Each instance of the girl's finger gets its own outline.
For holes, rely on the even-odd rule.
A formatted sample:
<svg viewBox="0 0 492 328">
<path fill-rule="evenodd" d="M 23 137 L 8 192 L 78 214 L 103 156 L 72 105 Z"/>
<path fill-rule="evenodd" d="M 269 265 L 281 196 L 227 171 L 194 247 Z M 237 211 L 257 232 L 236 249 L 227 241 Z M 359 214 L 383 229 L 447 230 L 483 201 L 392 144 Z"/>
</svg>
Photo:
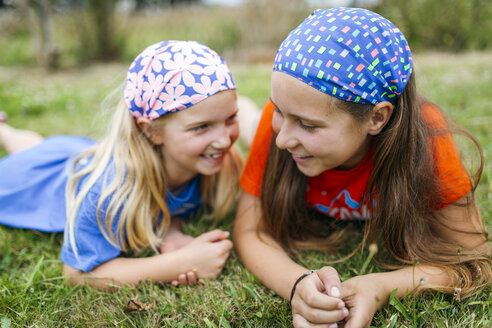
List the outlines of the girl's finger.
<svg viewBox="0 0 492 328">
<path fill-rule="evenodd" d="M 171 283 L 171 284 L 173 287 L 177 287 L 178 285 L 178 281 L 177 280 L 173 280 Z"/>
<path fill-rule="evenodd" d="M 293 317 L 293 326 L 296 328 L 336 328 L 338 327 L 337 323 L 326 323 L 320 324 L 312 323 L 307 320 L 299 314 L 295 314 Z"/>
<path fill-rule="evenodd" d="M 196 276 L 194 272 L 191 271 L 187 273 L 187 277 L 188 283 L 189 285 L 193 285 L 196 284 L 197 280 Z"/>
<path fill-rule="evenodd" d="M 327 310 L 316 308 L 311 307 L 306 304 L 301 303 L 293 309 L 292 312 L 300 315 L 309 322 L 313 324 L 324 324 L 328 323 L 332 324 L 342 320 L 348 316 L 349 312 L 345 307 L 341 308 L 336 308 L 333 310 Z"/>
<path fill-rule="evenodd" d="M 216 241 L 215 243 L 216 245 L 220 245 L 221 249 L 223 254 L 230 253 L 228 252 L 232 249 L 233 245 L 232 241 L 231 241 L 227 239 L 222 239 L 224 240 Z"/>
<path fill-rule="evenodd" d="M 210 242 L 214 242 L 223 240 L 229 237 L 230 233 L 227 231 L 223 231 L 219 229 L 217 229 L 204 233 L 196 238 L 196 239 Z"/>
<path fill-rule="evenodd" d="M 349 315 L 348 311 L 345 307 L 344 309 L 332 311 L 327 311 L 315 309 L 311 309 L 311 310 L 306 312 L 304 316 L 310 323 L 319 324 L 324 324 L 328 323 L 333 324 L 344 319 Z"/>
<path fill-rule="evenodd" d="M 333 267 L 325 266 L 316 272 L 319 278 L 322 282 L 328 295 L 334 297 L 340 297 L 341 293 L 340 291 L 341 283 L 340 278 L 337 272 Z"/>
<path fill-rule="evenodd" d="M 187 282 L 186 275 L 184 274 L 180 274 L 178 277 L 178 279 L 179 285 L 183 286 L 187 284 Z"/>
<path fill-rule="evenodd" d="M 304 303 L 307 307 L 328 311 L 342 310 L 345 307 L 345 303 L 339 298 L 330 296 L 322 292 L 324 288 L 317 275 L 313 274 L 305 279 L 299 283 L 295 292 L 294 297 L 292 302 L 293 306 L 302 306 Z"/>
</svg>

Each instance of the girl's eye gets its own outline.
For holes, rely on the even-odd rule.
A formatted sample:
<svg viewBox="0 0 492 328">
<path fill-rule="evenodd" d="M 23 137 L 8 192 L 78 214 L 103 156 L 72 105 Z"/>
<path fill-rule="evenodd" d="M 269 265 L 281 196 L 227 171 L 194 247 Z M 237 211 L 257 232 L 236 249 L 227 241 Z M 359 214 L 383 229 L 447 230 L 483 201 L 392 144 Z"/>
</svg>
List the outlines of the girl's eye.
<svg viewBox="0 0 492 328">
<path fill-rule="evenodd" d="M 193 131 L 197 131 L 196 132 L 202 131 L 208 128 L 208 125 L 206 124 L 201 124 L 203 125 L 199 125 L 190 129 Z"/>
<path fill-rule="evenodd" d="M 317 127 L 318 126 L 308 125 L 305 124 L 301 121 L 299 121 L 299 124 L 301 128 L 307 131 L 312 131 L 316 129 Z"/>
<path fill-rule="evenodd" d="M 237 118 L 237 114 L 235 114 L 231 115 L 228 119 L 227 117 L 226 123 L 229 124 L 233 123 L 236 119 Z"/>
<path fill-rule="evenodd" d="M 273 110 L 275 112 L 279 114 L 279 115 L 283 115 L 282 114 L 279 109 L 275 106 Z"/>
</svg>

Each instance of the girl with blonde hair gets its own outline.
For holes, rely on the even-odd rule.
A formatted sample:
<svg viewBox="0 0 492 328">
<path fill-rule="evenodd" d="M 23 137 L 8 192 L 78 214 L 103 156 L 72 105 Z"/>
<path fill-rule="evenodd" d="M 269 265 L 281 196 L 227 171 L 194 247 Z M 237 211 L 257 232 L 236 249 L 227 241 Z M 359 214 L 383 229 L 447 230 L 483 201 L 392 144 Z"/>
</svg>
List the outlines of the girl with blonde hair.
<svg viewBox="0 0 492 328">
<path fill-rule="evenodd" d="M 129 68 L 123 99 L 117 107 L 106 137 L 98 142 L 87 138 L 72 136 L 56 136 L 44 139 L 27 131 L 16 130 L 0 121 L 0 144 L 12 153 L 0 161 L 0 223 L 11 226 L 53 232 L 66 231 L 60 257 L 64 265 L 64 273 L 74 283 L 87 283 L 104 289 L 113 283 L 134 285 L 143 280 L 181 284 L 193 284 L 199 279 L 214 279 L 220 274 L 232 247 L 228 232 L 217 229 L 193 238 L 181 232 L 182 223 L 203 207 L 210 208 L 208 215 L 218 221 L 233 209 L 238 196 L 237 180 L 242 168 L 242 158 L 234 143 L 239 134 L 235 86 L 232 76 L 223 59 L 205 45 L 190 41 L 164 41 L 150 46 L 137 56 Z M 137 253 L 149 248 L 161 253 L 155 256 L 135 258 L 119 256 L 128 252 Z"/>
</svg>

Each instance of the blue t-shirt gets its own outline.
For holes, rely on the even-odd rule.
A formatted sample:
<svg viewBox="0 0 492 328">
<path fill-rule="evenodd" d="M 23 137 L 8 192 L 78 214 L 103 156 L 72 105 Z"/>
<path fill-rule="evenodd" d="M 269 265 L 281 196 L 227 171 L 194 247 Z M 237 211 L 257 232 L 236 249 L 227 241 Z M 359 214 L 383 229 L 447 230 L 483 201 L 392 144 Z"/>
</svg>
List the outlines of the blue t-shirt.
<svg viewBox="0 0 492 328">
<path fill-rule="evenodd" d="M 0 160 L 0 224 L 18 228 L 31 229 L 48 232 L 61 232 L 65 230 L 66 216 L 65 190 L 71 167 L 75 158 L 82 152 L 95 144 L 95 140 L 86 137 L 61 135 L 47 138 L 40 143 L 27 149 L 6 156 Z M 102 179 L 93 186 L 82 204 L 76 219 L 75 232 L 79 254 L 79 261 L 76 260 L 69 243 L 64 242 L 61 253 L 61 257 L 63 262 L 77 269 L 88 272 L 98 265 L 120 255 L 120 249 L 114 246 L 105 239 L 97 223 L 96 209 L 103 185 Z M 200 177 L 196 176 L 177 196 L 167 192 L 166 203 L 172 216 L 186 219 L 196 212 L 201 204 L 201 196 L 199 183 Z M 102 219 L 111 199 L 107 198 L 102 207 Z M 115 217 L 113 231 L 116 226 L 119 216 Z M 88 163 L 79 163 L 79 169 Z M 85 177 L 80 180 L 79 187 L 83 182 Z"/>
<path fill-rule="evenodd" d="M 76 215 L 74 230 L 74 234 L 77 250 L 77 257 L 68 238 L 68 231 L 65 232 L 65 236 L 60 255 L 62 262 L 78 270 L 88 272 L 101 264 L 119 256 L 121 254 L 121 250 L 119 246 L 113 244 L 105 238 L 99 226 L 97 218 L 97 207 L 103 188 L 103 183 L 104 179 L 100 178 L 91 189 L 82 203 Z M 166 203 L 168 206 L 171 217 L 178 217 L 186 219 L 195 213 L 201 205 L 200 177 L 199 175 L 192 180 L 180 191 L 178 195 L 174 195 L 168 191 L 166 197 Z M 106 229 L 104 221 L 107 209 L 111 201 L 112 195 L 105 199 L 101 207 L 100 213 L 100 217 L 103 222 L 103 228 Z M 120 210 L 115 215 L 112 226 L 113 236 L 118 237 L 116 230 L 120 216 Z M 84 182 L 86 177 L 80 180 L 78 190 Z"/>
</svg>

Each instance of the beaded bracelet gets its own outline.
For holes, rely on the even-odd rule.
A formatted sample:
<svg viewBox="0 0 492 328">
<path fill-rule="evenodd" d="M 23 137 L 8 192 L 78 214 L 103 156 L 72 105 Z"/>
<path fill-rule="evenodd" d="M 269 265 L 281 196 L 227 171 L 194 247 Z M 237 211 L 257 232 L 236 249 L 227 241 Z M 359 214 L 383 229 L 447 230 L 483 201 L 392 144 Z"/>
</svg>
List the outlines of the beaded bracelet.
<svg viewBox="0 0 492 328">
<path fill-rule="evenodd" d="M 319 270 L 311 270 L 303 274 L 297 279 L 292 288 L 290 298 L 290 303 L 291 303 L 297 286 L 299 282 L 309 275 Z"/>
</svg>

